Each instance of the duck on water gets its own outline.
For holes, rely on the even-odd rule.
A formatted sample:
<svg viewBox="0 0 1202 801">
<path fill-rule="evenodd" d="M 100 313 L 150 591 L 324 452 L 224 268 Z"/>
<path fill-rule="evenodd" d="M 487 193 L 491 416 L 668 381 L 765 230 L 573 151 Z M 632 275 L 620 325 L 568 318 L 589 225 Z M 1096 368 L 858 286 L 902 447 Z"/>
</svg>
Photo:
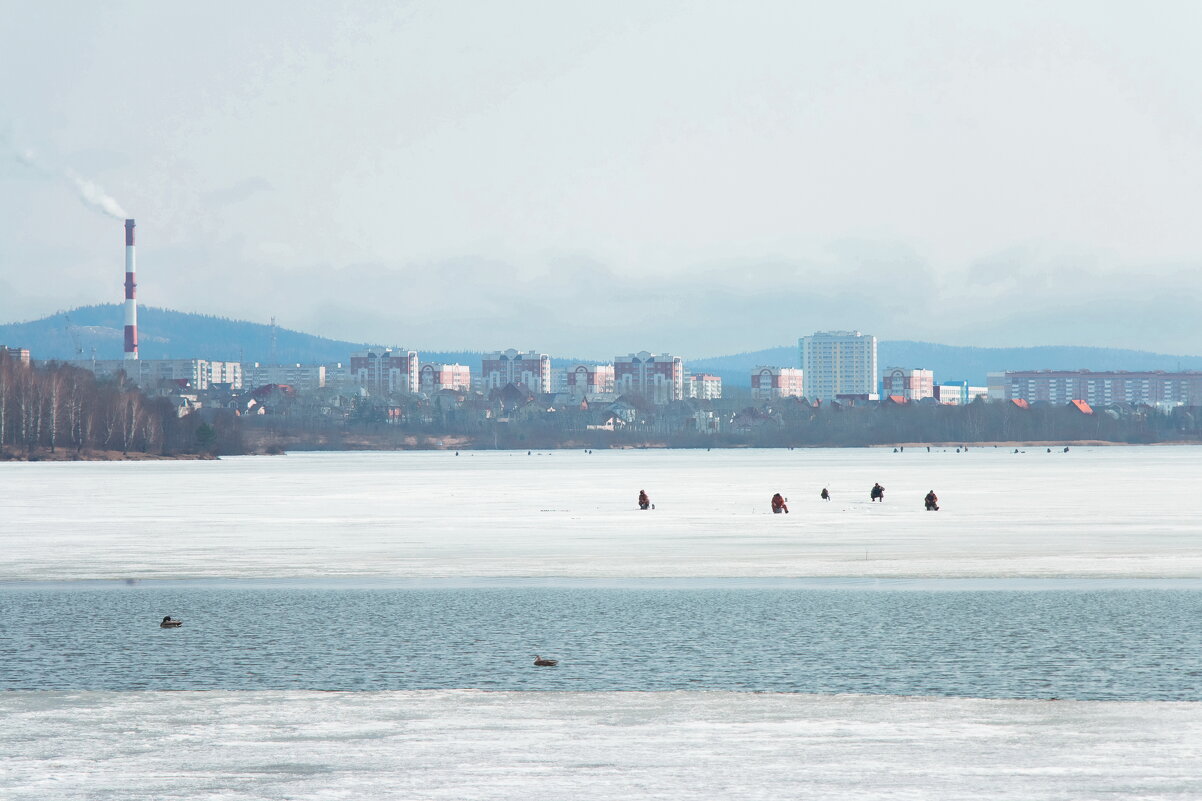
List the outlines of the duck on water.
<svg viewBox="0 0 1202 801">
<path fill-rule="evenodd" d="M 160 628 L 174 628 L 182 626 L 182 620 L 173 619 L 171 616 L 165 616 L 160 624 Z"/>
<path fill-rule="evenodd" d="M 534 662 L 534 666 L 555 666 L 558 664 L 558 660 L 554 659 L 545 659 L 538 655 L 536 655 Z"/>
</svg>

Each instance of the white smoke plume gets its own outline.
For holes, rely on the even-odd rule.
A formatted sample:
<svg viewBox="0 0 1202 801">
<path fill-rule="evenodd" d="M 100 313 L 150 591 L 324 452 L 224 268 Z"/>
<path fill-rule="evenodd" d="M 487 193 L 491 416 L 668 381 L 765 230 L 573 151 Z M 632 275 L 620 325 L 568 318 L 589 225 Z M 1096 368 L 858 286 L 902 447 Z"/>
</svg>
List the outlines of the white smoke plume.
<svg viewBox="0 0 1202 801">
<path fill-rule="evenodd" d="M 93 181 L 88 180 L 68 169 L 58 171 L 44 165 L 30 149 L 16 151 L 14 155 L 18 161 L 44 175 L 65 177 L 75 185 L 81 201 L 90 208 L 117 219 L 125 219 L 129 216 L 119 203 L 101 187 Z"/>
<path fill-rule="evenodd" d="M 118 219 L 125 219 L 129 216 L 116 200 L 104 191 L 99 185 L 80 176 L 70 171 L 64 172 L 75 184 L 80 194 L 80 198 L 87 206 Z"/>
</svg>

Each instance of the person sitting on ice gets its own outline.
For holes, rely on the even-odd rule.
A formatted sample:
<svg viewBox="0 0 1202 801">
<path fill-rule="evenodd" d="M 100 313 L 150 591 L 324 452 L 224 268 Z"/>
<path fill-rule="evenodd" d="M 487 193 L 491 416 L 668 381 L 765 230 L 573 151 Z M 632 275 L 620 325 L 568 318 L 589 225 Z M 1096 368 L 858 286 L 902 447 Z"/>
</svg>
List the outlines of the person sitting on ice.
<svg viewBox="0 0 1202 801">
<path fill-rule="evenodd" d="M 776 514 L 789 512 L 785 500 L 780 493 L 777 493 L 772 496 L 771 503 L 772 512 Z"/>
<path fill-rule="evenodd" d="M 638 498 L 638 505 L 641 510 L 648 510 L 650 507 L 649 497 L 644 490 L 640 490 Z"/>
<path fill-rule="evenodd" d="M 821 499 L 828 501 L 830 500 L 830 494 L 827 488 L 822 488 L 820 495 Z"/>
<path fill-rule="evenodd" d="M 884 488 L 879 483 L 875 483 L 870 492 L 870 501 L 879 501 L 883 502 L 884 494 Z"/>
<path fill-rule="evenodd" d="M 932 488 L 927 494 L 924 499 L 925 507 L 926 511 L 938 511 L 939 509 L 937 497 Z"/>
</svg>

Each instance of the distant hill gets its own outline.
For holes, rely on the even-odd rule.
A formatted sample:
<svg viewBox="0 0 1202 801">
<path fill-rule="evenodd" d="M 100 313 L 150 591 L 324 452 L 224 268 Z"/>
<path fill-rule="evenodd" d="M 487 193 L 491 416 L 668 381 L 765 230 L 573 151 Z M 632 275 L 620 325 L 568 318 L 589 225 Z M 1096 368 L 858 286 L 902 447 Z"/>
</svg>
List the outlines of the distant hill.
<svg viewBox="0 0 1202 801">
<path fill-rule="evenodd" d="M 910 341 L 883 341 L 878 344 L 878 360 L 881 371 L 894 366 L 932 369 L 937 380 L 966 380 L 975 385 L 985 385 L 987 373 L 1013 370 L 1063 369 L 1068 370 L 1202 370 L 1202 356 L 1167 355 L 1134 350 L 1073 346 L 1051 346 L 1016 348 L 992 348 L 952 346 Z M 764 350 L 719 357 L 689 360 L 687 367 L 694 372 L 703 371 L 722 376 L 724 382 L 736 386 L 749 386 L 751 369 L 758 365 L 800 367 L 798 346 L 784 346 Z"/>
<path fill-rule="evenodd" d="M 1036 369 L 1151 370 L 1202 369 L 1202 357 L 1094 347 L 1056 346 L 1017 348 L 961 347 L 909 341 L 887 341 L 879 343 L 879 368 L 898 366 L 933 369 L 937 380 L 965 380 L 983 386 L 987 372 Z M 202 358 L 272 363 L 272 326 L 263 324 L 151 307 L 139 307 L 140 354 L 145 358 Z M 34 321 L 0 325 L 0 344 L 29 348 L 37 360 L 90 358 L 94 347 L 96 358 L 121 358 L 124 308 L 118 303 L 77 308 Z M 800 366 L 797 346 L 793 345 L 731 355 L 687 360 L 688 370 L 719 375 L 728 386 L 750 386 L 750 370 L 757 365 Z M 318 363 L 347 362 L 350 353 L 369 344 L 334 340 L 282 328 L 275 328 L 275 361 L 279 363 Z M 422 351 L 423 360 L 458 362 L 478 370 L 481 354 L 477 351 Z M 551 362 L 558 367 L 586 360 L 557 357 Z"/>
<path fill-rule="evenodd" d="M 273 359 L 272 326 L 214 316 L 141 306 L 138 310 L 139 352 L 142 358 L 205 358 L 213 360 L 271 363 L 326 364 L 336 362 L 347 363 L 350 353 L 378 343 L 357 343 L 335 340 L 278 327 L 274 330 L 275 342 Z M 123 305 L 105 304 L 77 308 L 33 321 L 0 325 L 0 344 L 30 349 L 33 358 L 39 360 L 62 360 L 92 357 L 93 348 L 97 359 L 121 358 L 123 353 Z M 482 353 L 474 351 L 423 351 L 419 354 L 423 360 L 465 364 L 478 370 Z M 553 359 L 554 366 L 563 366 L 580 360 Z"/>
<path fill-rule="evenodd" d="M 143 306 L 138 309 L 140 355 L 145 358 L 205 358 L 217 360 L 269 361 L 271 354 L 272 326 L 211 316 Z M 123 307 L 119 304 L 106 304 L 78 308 L 30 322 L 0 325 L 0 343 L 29 348 L 37 360 L 91 358 L 94 348 L 96 357 L 102 359 L 121 358 L 123 349 Z M 322 363 L 332 361 L 345 361 L 349 352 L 364 347 L 361 343 L 342 342 L 280 328 L 276 332 L 276 352 L 280 363 Z"/>
</svg>

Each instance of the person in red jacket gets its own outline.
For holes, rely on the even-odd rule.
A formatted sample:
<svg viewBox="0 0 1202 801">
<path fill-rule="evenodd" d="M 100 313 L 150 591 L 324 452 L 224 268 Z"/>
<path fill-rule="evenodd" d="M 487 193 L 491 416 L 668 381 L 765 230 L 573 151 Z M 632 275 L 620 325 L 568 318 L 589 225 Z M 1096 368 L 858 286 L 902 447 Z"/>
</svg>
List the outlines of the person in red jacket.
<svg viewBox="0 0 1202 801">
<path fill-rule="evenodd" d="M 771 503 L 772 512 L 775 514 L 783 513 L 788 513 L 788 509 L 785 500 L 780 493 L 775 493 L 772 498 Z"/>
<path fill-rule="evenodd" d="M 640 490 L 638 498 L 638 505 L 641 510 L 648 510 L 650 507 L 649 497 L 644 490 Z"/>
</svg>

